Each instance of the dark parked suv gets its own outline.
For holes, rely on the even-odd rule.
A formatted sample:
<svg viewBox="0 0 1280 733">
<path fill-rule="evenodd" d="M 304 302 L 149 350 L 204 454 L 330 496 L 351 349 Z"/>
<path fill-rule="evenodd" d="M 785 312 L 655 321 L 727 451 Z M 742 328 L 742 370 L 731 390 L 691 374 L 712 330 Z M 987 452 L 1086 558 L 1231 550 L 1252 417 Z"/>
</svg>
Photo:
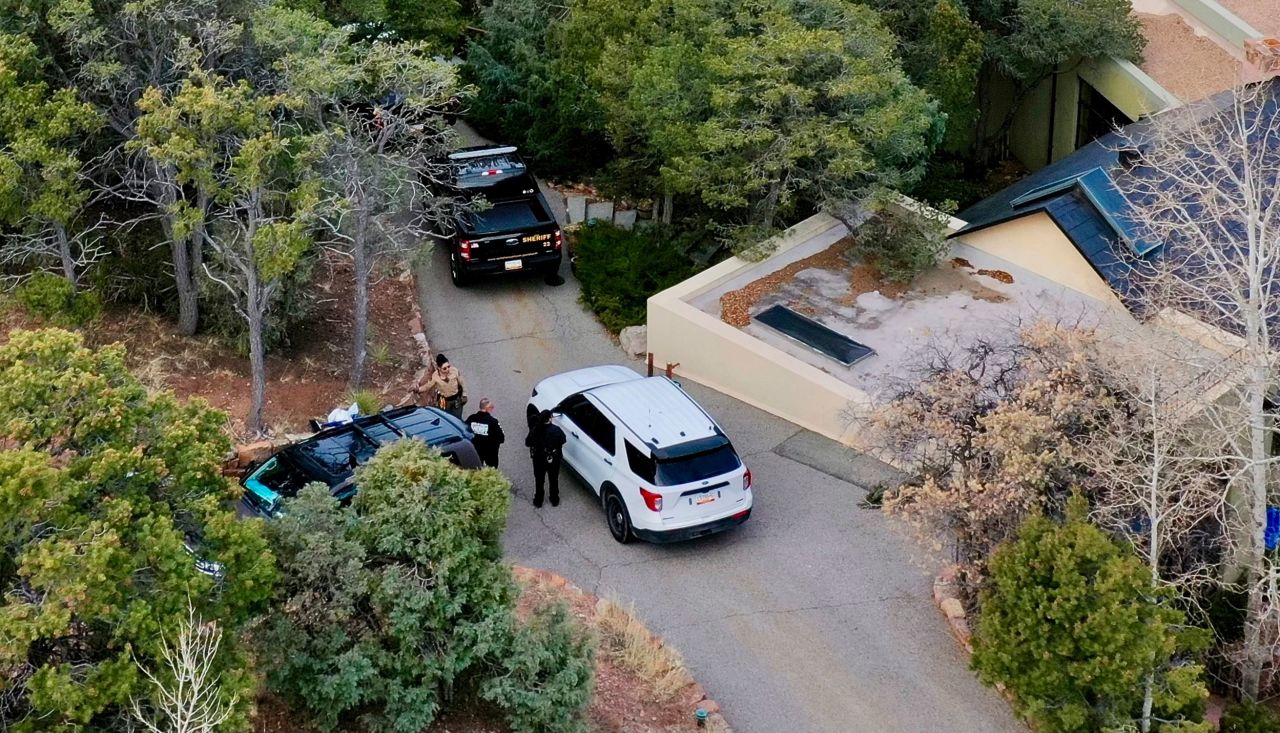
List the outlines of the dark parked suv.
<svg viewBox="0 0 1280 733">
<path fill-rule="evenodd" d="M 341 501 L 349 501 L 356 493 L 353 477 L 355 467 L 367 461 L 382 445 L 403 438 L 417 438 L 438 449 L 453 462 L 465 468 L 479 468 L 480 462 L 471 440 L 472 434 L 463 422 L 437 408 L 409 406 L 389 409 L 374 415 L 360 417 L 349 423 L 324 430 L 305 440 L 286 447 L 250 470 L 242 482 L 245 489 L 240 508 L 242 514 L 266 517 L 277 516 L 281 499 L 295 496 L 307 483 L 320 482 L 329 486 L 333 495 Z"/>
<path fill-rule="evenodd" d="M 451 279 L 456 286 L 464 286 L 476 276 L 530 271 L 553 276 L 561 265 L 562 233 L 546 201 L 515 147 L 487 145 L 461 149 L 448 156 L 449 191 L 443 192 L 459 200 L 458 214 L 441 224 L 440 236 L 448 246 Z"/>
</svg>

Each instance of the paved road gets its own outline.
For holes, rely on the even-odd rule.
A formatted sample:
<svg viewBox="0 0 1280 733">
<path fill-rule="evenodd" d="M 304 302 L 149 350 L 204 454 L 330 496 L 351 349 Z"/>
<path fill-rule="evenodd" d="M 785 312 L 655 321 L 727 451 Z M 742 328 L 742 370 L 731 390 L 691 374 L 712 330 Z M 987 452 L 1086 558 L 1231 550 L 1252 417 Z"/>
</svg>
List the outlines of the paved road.
<svg viewBox="0 0 1280 733">
<path fill-rule="evenodd" d="M 695 384 L 684 385 L 719 419 L 753 471 L 756 486 L 754 518 L 736 531 L 676 546 L 617 545 L 608 534 L 601 511 L 589 491 L 566 474 L 561 507 L 534 510 L 530 504 L 532 473 L 522 447 L 524 406 L 532 386 L 546 375 L 580 366 L 629 362 L 579 303 L 576 280 L 551 288 L 536 278 L 490 282 L 459 291 L 449 284 L 444 254 L 439 248 L 419 272 L 420 295 L 433 348 L 446 353 L 465 374 L 474 407 L 480 396 L 492 396 L 512 440 L 502 452 L 502 466 L 514 482 L 517 496 L 504 540 L 511 560 L 560 572 L 584 588 L 632 601 L 643 620 L 682 650 L 696 676 L 725 707 L 728 720 L 740 733 L 993 733 L 1021 731 L 1000 698 L 976 682 L 929 598 L 929 562 L 897 523 L 857 506 L 864 489 L 809 466 L 829 463 L 827 472 L 870 477 L 883 468 L 855 457 L 794 426 Z"/>
</svg>

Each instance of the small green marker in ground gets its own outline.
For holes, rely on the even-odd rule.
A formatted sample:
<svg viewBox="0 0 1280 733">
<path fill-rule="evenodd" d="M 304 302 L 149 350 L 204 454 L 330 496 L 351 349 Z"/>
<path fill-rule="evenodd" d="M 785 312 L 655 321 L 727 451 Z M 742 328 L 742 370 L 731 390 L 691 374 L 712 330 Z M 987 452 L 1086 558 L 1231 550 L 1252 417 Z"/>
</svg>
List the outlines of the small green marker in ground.
<svg viewBox="0 0 1280 733">
<path fill-rule="evenodd" d="M 697 727 L 701 728 L 705 727 L 708 719 L 708 712 L 703 708 L 698 708 L 695 712 L 695 719 Z"/>
</svg>

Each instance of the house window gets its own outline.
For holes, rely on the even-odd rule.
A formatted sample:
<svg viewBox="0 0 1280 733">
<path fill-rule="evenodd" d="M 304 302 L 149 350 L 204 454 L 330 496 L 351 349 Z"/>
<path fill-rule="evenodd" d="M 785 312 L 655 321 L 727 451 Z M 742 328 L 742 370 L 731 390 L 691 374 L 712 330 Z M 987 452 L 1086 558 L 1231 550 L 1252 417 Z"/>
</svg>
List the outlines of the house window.
<svg viewBox="0 0 1280 733">
<path fill-rule="evenodd" d="M 1077 126 L 1075 146 L 1077 149 L 1086 145 L 1100 137 L 1114 131 L 1118 127 L 1129 124 L 1131 120 L 1104 96 L 1081 78 L 1079 82 L 1079 98 L 1077 114 Z"/>
</svg>

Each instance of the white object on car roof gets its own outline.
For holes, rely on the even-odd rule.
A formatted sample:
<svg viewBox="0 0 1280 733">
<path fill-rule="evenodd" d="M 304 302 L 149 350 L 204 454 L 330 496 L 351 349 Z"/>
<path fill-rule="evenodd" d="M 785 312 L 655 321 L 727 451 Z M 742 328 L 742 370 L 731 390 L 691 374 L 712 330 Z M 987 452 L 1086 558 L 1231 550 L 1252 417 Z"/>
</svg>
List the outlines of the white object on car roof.
<svg viewBox="0 0 1280 733">
<path fill-rule="evenodd" d="M 347 408 L 338 407 L 331 411 L 326 419 L 326 426 L 338 425 L 348 423 L 360 414 L 358 404 L 354 403 Z"/>
<path fill-rule="evenodd" d="M 518 149 L 514 146 L 501 146 L 475 150 L 463 151 L 449 154 L 449 159 L 454 160 L 461 160 L 490 157 L 507 154 L 515 153 Z"/>
</svg>

